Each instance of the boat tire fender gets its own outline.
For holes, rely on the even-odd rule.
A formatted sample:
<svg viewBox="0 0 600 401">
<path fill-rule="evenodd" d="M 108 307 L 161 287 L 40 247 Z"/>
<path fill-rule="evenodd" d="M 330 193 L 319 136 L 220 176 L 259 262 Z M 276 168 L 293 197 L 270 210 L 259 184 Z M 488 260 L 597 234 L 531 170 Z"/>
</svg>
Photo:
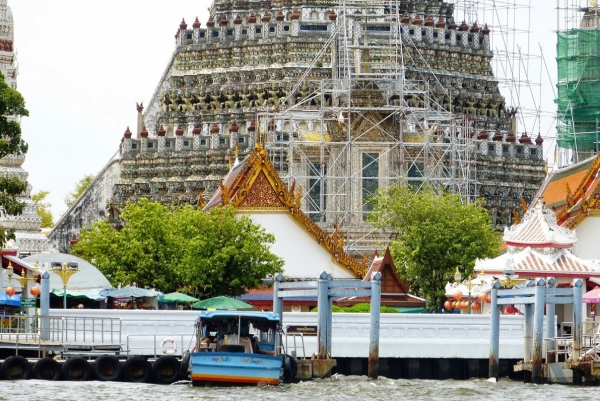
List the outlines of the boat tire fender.
<svg viewBox="0 0 600 401">
<path fill-rule="evenodd" d="M 159 384 L 170 384 L 176 381 L 179 377 L 181 369 L 181 364 L 179 360 L 173 356 L 168 355 L 159 357 L 153 364 L 152 367 L 154 381 Z"/>
<path fill-rule="evenodd" d="M 120 361 L 116 356 L 110 355 L 102 355 L 95 359 L 93 370 L 97 380 L 102 381 L 115 381 L 119 379 L 121 375 L 122 371 L 122 367 Z"/>
<path fill-rule="evenodd" d="M 33 378 L 37 380 L 60 381 L 62 377 L 61 367 L 58 361 L 57 362 L 54 358 L 46 357 L 37 361 L 33 367 Z"/>
<path fill-rule="evenodd" d="M 286 353 L 283 357 L 284 377 L 284 382 L 289 383 L 293 382 L 296 376 L 297 372 L 297 361 L 291 356 Z"/>
<path fill-rule="evenodd" d="M 190 362 L 191 354 L 189 350 L 185 350 L 182 356 L 181 363 L 181 367 L 180 374 L 183 376 L 187 376 Z"/>
<path fill-rule="evenodd" d="M 32 368 L 31 364 L 27 359 L 22 356 L 18 355 L 14 355 L 7 358 L 2 365 L 1 370 L 1 376 L 3 380 L 26 380 L 31 378 L 32 372 Z"/>
<path fill-rule="evenodd" d="M 153 372 L 151 363 L 145 358 L 140 356 L 136 356 L 131 358 L 127 359 L 122 368 L 122 379 L 127 382 L 144 383 L 150 383 L 152 380 L 152 376 Z"/>
<path fill-rule="evenodd" d="M 63 378 L 70 381 L 86 381 L 91 379 L 92 373 L 92 369 L 90 365 L 87 360 L 82 357 L 78 356 L 74 356 L 67 359 L 67 361 L 63 364 L 62 368 Z"/>
</svg>

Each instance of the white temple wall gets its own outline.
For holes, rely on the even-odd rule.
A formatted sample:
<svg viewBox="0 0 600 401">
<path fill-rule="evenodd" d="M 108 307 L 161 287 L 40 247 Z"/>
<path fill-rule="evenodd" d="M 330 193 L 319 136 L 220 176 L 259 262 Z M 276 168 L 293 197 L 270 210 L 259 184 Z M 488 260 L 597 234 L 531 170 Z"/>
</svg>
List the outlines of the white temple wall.
<svg viewBox="0 0 600 401">
<path fill-rule="evenodd" d="M 334 279 L 347 278 L 355 278 L 349 270 L 337 264 L 331 253 L 317 243 L 315 235 L 306 231 L 304 227 L 291 216 L 285 213 L 277 214 L 268 214 L 254 213 L 248 215 L 254 223 L 259 224 L 268 232 L 275 236 L 275 242 L 271 248 L 272 252 L 285 260 L 283 275 L 290 278 L 318 278 L 322 271 L 326 271 L 332 275 Z"/>
<path fill-rule="evenodd" d="M 585 260 L 600 260 L 600 248 L 598 245 L 598 238 L 600 238 L 600 217 L 596 216 L 587 216 L 576 228 L 577 240 L 573 247 L 573 254 Z"/>
</svg>

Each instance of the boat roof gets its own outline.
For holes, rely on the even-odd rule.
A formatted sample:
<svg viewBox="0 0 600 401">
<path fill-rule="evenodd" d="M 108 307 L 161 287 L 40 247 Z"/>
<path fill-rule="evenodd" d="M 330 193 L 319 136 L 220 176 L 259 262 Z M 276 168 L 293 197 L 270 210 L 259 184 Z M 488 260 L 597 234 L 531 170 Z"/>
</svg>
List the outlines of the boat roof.
<svg viewBox="0 0 600 401">
<path fill-rule="evenodd" d="M 202 310 L 196 321 L 197 322 L 201 320 L 216 320 L 236 318 L 240 318 L 256 320 L 265 320 L 275 322 L 280 322 L 280 315 L 272 312 L 249 311 L 229 310 L 216 310 L 212 311 L 208 310 Z"/>
</svg>

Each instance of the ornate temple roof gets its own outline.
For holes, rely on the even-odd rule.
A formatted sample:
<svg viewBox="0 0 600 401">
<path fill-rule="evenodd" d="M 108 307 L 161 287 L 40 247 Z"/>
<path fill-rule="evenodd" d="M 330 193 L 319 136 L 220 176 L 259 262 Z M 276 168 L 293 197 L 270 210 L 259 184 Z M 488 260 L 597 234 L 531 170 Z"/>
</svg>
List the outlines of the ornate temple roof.
<svg viewBox="0 0 600 401">
<path fill-rule="evenodd" d="M 536 276 L 572 276 L 584 278 L 592 276 L 600 277 L 600 265 L 594 262 L 581 259 L 573 255 L 568 249 L 561 249 L 554 253 L 550 254 L 544 254 L 535 249 L 528 247 L 517 253 L 506 253 L 494 259 L 489 259 L 477 260 L 474 269 L 477 272 L 484 272 L 489 275 L 495 274 L 502 275 L 505 269 L 509 269 L 522 278 Z"/>
<path fill-rule="evenodd" d="M 553 212 L 545 207 L 541 201 L 538 201 L 535 207 L 527 211 L 522 221 L 518 224 L 506 228 L 504 234 L 504 240 L 508 246 L 521 247 L 544 248 L 570 248 L 577 241 L 576 234 L 570 230 L 559 226 Z"/>
<path fill-rule="evenodd" d="M 344 237 L 338 233 L 338 229 L 330 236 L 304 213 L 300 210 L 301 188 L 296 193 L 295 182 L 289 190 L 275 170 L 268 157 L 266 149 L 258 142 L 251 154 L 233 168 L 221 181 L 218 189 L 206 205 L 203 210 L 207 210 L 213 207 L 231 205 L 240 213 L 288 213 L 301 223 L 310 234 L 314 235 L 317 242 L 335 257 L 338 263 L 350 270 L 355 277 L 362 278 L 366 271 L 366 260 L 361 264 L 343 251 Z"/>
<path fill-rule="evenodd" d="M 573 229 L 589 215 L 600 216 L 600 152 L 597 155 L 581 162 L 565 168 L 553 171 L 546 179 L 536 197 L 544 201 L 547 207 L 552 209 L 556 215 L 557 223 L 561 226 Z"/>
</svg>

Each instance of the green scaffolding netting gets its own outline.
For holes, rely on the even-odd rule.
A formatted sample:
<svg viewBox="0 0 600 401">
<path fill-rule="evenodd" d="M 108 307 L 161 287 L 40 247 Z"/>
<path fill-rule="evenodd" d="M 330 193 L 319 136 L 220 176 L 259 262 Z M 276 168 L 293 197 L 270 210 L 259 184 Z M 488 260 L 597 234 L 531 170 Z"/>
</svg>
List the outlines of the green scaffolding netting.
<svg viewBox="0 0 600 401">
<path fill-rule="evenodd" d="M 558 116 L 562 123 L 557 126 L 557 141 L 559 147 L 574 149 L 595 149 L 597 139 L 597 129 L 600 119 L 600 30 L 592 29 L 575 29 L 571 30 L 558 32 L 557 49 L 558 79 L 557 87 L 558 93 L 556 101 L 558 108 Z"/>
</svg>

